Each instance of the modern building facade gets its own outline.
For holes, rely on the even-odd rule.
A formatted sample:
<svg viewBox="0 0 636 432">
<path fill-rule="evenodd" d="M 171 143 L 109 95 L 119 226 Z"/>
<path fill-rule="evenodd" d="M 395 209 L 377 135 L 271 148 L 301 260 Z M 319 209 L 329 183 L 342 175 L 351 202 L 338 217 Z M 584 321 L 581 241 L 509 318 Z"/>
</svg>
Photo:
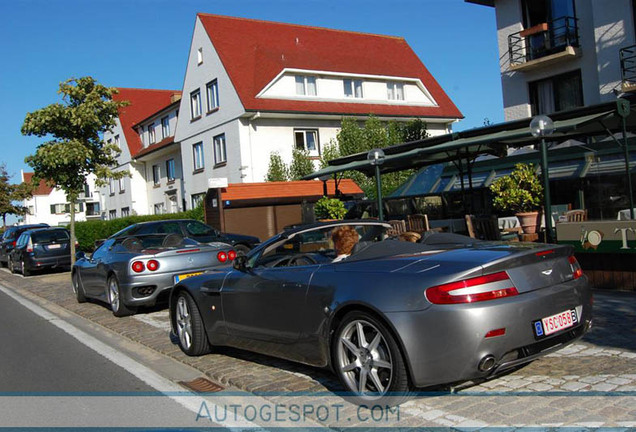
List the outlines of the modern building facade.
<svg viewBox="0 0 636 432">
<path fill-rule="evenodd" d="M 468 2 L 495 8 L 496 16 L 504 110 L 506 121 L 514 120 L 612 101 L 625 89 L 625 55 L 631 55 L 626 51 L 636 43 L 635 28 L 635 0 L 464 0 Z"/>
</svg>

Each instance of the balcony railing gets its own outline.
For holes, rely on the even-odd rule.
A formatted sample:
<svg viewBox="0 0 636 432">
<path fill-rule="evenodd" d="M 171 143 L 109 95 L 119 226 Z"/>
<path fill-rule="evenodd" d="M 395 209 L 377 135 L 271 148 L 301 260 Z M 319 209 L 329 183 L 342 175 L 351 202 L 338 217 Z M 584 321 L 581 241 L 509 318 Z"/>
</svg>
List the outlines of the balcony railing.
<svg viewBox="0 0 636 432">
<path fill-rule="evenodd" d="M 619 50 L 621 72 L 622 90 L 625 92 L 636 90 L 636 45 L 632 45 Z"/>
<path fill-rule="evenodd" d="M 577 19 L 574 17 L 565 16 L 554 20 L 550 22 L 541 24 L 519 32 L 511 34 L 508 38 L 510 62 L 513 65 L 521 64 L 564 51 L 569 47 L 579 47 L 579 35 Z"/>
</svg>

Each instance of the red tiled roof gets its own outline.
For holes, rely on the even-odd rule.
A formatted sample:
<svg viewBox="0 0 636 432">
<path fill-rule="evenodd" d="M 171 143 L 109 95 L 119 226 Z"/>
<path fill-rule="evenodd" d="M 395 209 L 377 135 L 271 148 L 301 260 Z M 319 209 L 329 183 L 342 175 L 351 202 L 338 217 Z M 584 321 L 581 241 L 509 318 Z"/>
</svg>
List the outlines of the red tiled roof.
<svg viewBox="0 0 636 432">
<path fill-rule="evenodd" d="M 143 146 L 138 134 L 134 131 L 133 126 L 142 120 L 157 112 L 171 104 L 171 98 L 175 93 L 180 95 L 182 91 L 170 90 L 140 89 L 123 88 L 116 88 L 120 92 L 112 97 L 117 101 L 129 101 L 130 105 L 123 107 L 119 109 L 119 117 L 129 150 L 132 156 L 142 150 Z"/>
<path fill-rule="evenodd" d="M 45 180 L 40 180 L 40 181 L 33 193 L 33 195 L 49 195 L 53 190 L 53 188 L 47 185 Z M 23 172 L 23 179 L 24 183 L 31 183 L 34 173 L 28 172 Z"/>
<path fill-rule="evenodd" d="M 323 196 L 323 181 L 308 180 L 306 181 L 273 182 L 229 184 L 227 188 L 222 189 L 222 200 L 240 200 L 257 199 L 280 198 L 306 197 Z M 352 179 L 343 179 L 338 183 L 338 188 L 344 195 L 362 195 L 363 191 L 359 187 Z M 330 196 L 335 195 L 335 188 L 333 179 L 327 182 L 327 191 Z"/>
<path fill-rule="evenodd" d="M 174 136 L 169 136 L 161 141 L 150 145 L 148 147 L 144 148 L 136 154 L 133 155 L 134 158 L 138 158 L 153 152 L 169 146 L 174 143 Z"/>
<path fill-rule="evenodd" d="M 391 116 L 458 118 L 464 117 L 403 38 L 344 31 L 206 14 L 197 14 L 200 19 L 224 66 L 246 110 L 351 114 L 373 114 Z M 373 104 L 256 98 L 257 94 L 285 68 L 409 78 L 419 78 L 430 93 L 439 106 L 431 107 L 385 104 Z"/>
</svg>

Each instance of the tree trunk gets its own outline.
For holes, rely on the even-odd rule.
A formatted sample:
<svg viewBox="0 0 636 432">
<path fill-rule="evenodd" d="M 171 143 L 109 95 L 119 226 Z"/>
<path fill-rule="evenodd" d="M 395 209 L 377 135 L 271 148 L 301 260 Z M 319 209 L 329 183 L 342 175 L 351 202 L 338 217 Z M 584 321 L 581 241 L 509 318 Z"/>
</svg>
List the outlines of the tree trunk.
<svg viewBox="0 0 636 432">
<path fill-rule="evenodd" d="M 69 195 L 70 207 L 70 232 L 71 262 L 71 266 L 74 265 L 75 261 L 76 248 L 75 247 L 75 204 L 77 201 L 77 195 Z"/>
</svg>

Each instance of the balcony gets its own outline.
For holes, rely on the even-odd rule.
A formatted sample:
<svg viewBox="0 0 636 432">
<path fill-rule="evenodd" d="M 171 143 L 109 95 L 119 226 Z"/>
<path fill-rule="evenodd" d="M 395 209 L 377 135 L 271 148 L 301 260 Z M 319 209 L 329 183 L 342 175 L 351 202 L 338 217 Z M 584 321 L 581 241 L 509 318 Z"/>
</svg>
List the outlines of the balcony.
<svg viewBox="0 0 636 432">
<path fill-rule="evenodd" d="M 510 63 L 510 71 L 527 71 L 545 67 L 565 60 L 580 56 L 579 41 L 578 20 L 573 17 L 561 17 L 550 22 L 540 24 L 508 36 L 508 40 Z"/>
<path fill-rule="evenodd" d="M 623 48 L 619 51 L 621 72 L 621 83 L 622 91 L 626 93 L 636 91 L 636 44 L 628 47 Z"/>
</svg>

